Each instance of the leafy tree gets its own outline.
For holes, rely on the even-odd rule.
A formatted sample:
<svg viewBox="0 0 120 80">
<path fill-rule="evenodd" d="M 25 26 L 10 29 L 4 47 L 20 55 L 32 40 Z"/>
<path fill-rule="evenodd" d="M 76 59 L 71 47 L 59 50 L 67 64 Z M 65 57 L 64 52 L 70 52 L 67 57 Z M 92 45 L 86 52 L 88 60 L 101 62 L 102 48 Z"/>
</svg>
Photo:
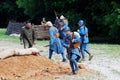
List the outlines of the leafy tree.
<svg viewBox="0 0 120 80">
<path fill-rule="evenodd" d="M 46 20 L 50 20 L 54 22 L 55 18 L 54 10 L 55 11 L 56 11 L 58 16 L 64 15 L 64 16 L 68 18 L 69 22 L 69 26 L 70 26 L 72 30 L 76 30 L 79 28 L 77 24 L 80 18 L 81 19 L 85 20 L 86 24 L 89 29 L 90 37 L 96 37 L 94 36 L 101 37 L 108 37 L 116 39 L 119 39 L 120 35 L 120 34 L 116 33 L 120 30 L 120 21 L 119 23 L 120 17 L 120 5 L 119 7 L 120 1 L 118 0 L 97 0 L 1 0 L 0 3 L 0 15 L 1 19 L 0 26 L 2 23 L 5 24 L 11 19 L 14 19 L 19 21 L 23 21 L 29 19 L 30 17 L 35 24 L 38 23 L 40 24 L 40 20 L 44 17 L 48 19 Z"/>
<path fill-rule="evenodd" d="M 9 20 L 23 21 L 24 20 L 24 18 L 27 18 L 27 16 L 23 14 L 23 9 L 18 9 L 17 5 L 16 5 L 16 0 L 2 0 L 0 1 L 0 19 L 1 21 L 0 21 L 0 25 L 2 27 L 3 26 L 3 27 L 6 27 L 7 26 Z M 25 17 L 21 19 L 21 17 Z M 23 20 L 22 20 L 23 19 Z"/>
<path fill-rule="evenodd" d="M 72 11 L 72 13 L 75 13 L 75 15 L 77 15 L 70 5 L 74 5 L 74 2 L 78 1 L 76 0 L 60 0 L 62 1 L 58 0 L 38 0 L 40 1 L 36 0 L 17 0 L 17 2 L 16 2 L 19 8 L 23 8 L 24 9 L 24 13 L 28 15 L 33 19 L 39 19 L 43 17 L 47 17 L 45 16 L 50 17 L 48 18 L 52 20 L 56 18 L 55 17 L 54 11 L 56 11 L 57 12 L 59 16 L 63 14 L 68 15 L 66 14 L 67 12 L 69 17 L 70 17 L 69 14 L 71 14 L 70 11 Z M 69 9 L 66 7 L 69 6 Z M 73 14 L 71 15 L 73 16 Z"/>
<path fill-rule="evenodd" d="M 110 11 L 112 12 L 104 16 L 104 22 L 105 20 L 104 24 L 110 27 L 109 33 L 109 37 L 110 36 L 115 39 L 118 39 L 120 40 L 119 38 L 120 36 L 120 34 L 118 33 L 120 30 L 120 5 L 114 1 L 112 1 L 111 4 L 113 6 L 113 10 Z"/>
<path fill-rule="evenodd" d="M 46 16 L 47 13 L 49 8 L 48 9 L 49 6 L 47 4 L 47 0 L 17 0 L 17 2 L 16 2 L 19 8 L 23 8 L 24 9 L 24 13 L 28 15 L 33 19 L 36 17 L 40 17 L 41 19 L 41 16 Z M 50 11 L 50 10 L 49 9 L 49 11 Z"/>
</svg>

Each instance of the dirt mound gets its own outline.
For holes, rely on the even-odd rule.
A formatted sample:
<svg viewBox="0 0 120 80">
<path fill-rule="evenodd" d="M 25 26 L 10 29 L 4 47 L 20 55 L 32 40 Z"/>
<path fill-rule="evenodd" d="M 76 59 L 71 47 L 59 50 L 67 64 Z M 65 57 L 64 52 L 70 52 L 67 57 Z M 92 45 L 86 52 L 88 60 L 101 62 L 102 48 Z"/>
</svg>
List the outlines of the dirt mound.
<svg viewBox="0 0 120 80">
<path fill-rule="evenodd" d="M 17 79 L 22 80 L 37 80 L 41 79 L 40 80 L 45 78 L 49 78 L 54 76 L 65 75 L 71 71 L 68 63 L 64 63 L 56 62 L 52 60 L 50 60 L 47 58 L 42 56 L 38 56 L 31 55 L 27 56 L 16 56 L 12 57 L 2 60 L 0 60 L 0 74 L 1 80 L 3 79 L 4 80 L 19 80 Z M 82 71 L 82 73 L 84 72 L 86 71 Z"/>
</svg>

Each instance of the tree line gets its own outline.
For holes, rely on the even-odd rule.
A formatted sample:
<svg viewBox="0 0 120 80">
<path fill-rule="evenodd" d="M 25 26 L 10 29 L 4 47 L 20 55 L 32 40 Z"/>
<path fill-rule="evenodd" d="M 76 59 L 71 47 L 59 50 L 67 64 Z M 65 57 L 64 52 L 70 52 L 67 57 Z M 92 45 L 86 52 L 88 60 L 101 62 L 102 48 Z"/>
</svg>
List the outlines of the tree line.
<svg viewBox="0 0 120 80">
<path fill-rule="evenodd" d="M 69 20 L 69 26 L 70 26 L 72 30 L 76 30 L 79 28 L 77 24 L 79 19 L 84 19 L 89 30 L 89 35 L 93 41 L 95 40 L 99 42 L 102 41 L 114 42 L 112 43 L 116 42 L 119 43 L 120 41 L 120 36 L 119 32 L 120 28 L 120 1 L 118 0 L 0 0 L 0 26 L 2 27 L 6 27 L 8 23 L 9 20 L 15 20 L 21 22 L 31 19 L 34 24 L 40 24 L 40 22 L 44 16 L 47 20 L 51 20 L 53 23 L 55 19 L 55 12 L 56 12 L 58 16 L 63 15 Z"/>
</svg>

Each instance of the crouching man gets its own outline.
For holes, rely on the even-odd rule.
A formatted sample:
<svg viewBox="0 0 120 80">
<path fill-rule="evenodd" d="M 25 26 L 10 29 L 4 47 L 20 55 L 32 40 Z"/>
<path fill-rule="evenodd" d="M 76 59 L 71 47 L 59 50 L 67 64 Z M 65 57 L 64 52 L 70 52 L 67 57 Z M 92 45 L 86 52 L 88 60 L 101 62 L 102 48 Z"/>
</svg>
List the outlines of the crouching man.
<svg viewBox="0 0 120 80">
<path fill-rule="evenodd" d="M 77 62 L 80 58 L 80 55 L 78 47 L 79 45 L 80 40 L 78 35 L 74 34 L 74 31 L 73 33 L 69 31 L 71 30 L 70 29 L 68 26 L 65 31 L 66 33 L 66 35 L 64 39 L 64 46 L 67 50 L 67 58 L 68 58 L 70 62 L 70 66 L 72 70 L 72 73 L 71 71 L 70 75 L 77 74 L 78 70 L 78 66 Z"/>
</svg>

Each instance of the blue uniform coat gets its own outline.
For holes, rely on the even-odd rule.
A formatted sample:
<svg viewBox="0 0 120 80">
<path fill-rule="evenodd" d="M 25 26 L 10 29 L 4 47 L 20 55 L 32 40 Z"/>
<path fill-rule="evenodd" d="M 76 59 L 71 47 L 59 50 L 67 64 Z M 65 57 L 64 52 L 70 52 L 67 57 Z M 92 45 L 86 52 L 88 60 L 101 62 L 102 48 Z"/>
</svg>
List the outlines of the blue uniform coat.
<svg viewBox="0 0 120 80">
<path fill-rule="evenodd" d="M 59 29 L 60 39 L 65 39 L 63 38 L 67 35 L 66 34 L 65 32 L 67 27 L 70 27 L 68 26 L 63 26 L 63 28 L 61 29 Z"/>
<path fill-rule="evenodd" d="M 78 48 L 75 48 L 71 45 L 70 49 L 69 47 L 68 49 L 68 45 L 71 44 L 72 38 L 71 38 L 70 34 L 67 34 L 65 38 L 64 39 L 64 44 L 63 44 L 66 49 L 67 47 L 67 53 L 70 54 L 75 54 L 79 56 L 80 56 L 80 54 Z M 79 35 L 74 34 L 74 39 L 73 37 L 74 41 L 73 43 L 80 42 L 80 40 L 78 36 Z"/>
<path fill-rule="evenodd" d="M 63 47 L 60 41 L 60 39 L 55 36 L 57 34 L 55 33 L 59 33 L 58 32 L 57 28 L 52 26 L 52 27 L 49 28 L 50 42 L 49 41 L 50 47 L 50 49 L 54 51 L 59 54 L 59 53 L 63 53 L 64 48 Z"/>
<path fill-rule="evenodd" d="M 81 37 L 80 39 L 81 43 L 88 43 L 89 41 L 89 40 L 88 36 L 85 36 L 86 33 L 88 33 L 88 28 L 84 26 L 81 26 L 79 30 L 79 33 Z"/>
</svg>

